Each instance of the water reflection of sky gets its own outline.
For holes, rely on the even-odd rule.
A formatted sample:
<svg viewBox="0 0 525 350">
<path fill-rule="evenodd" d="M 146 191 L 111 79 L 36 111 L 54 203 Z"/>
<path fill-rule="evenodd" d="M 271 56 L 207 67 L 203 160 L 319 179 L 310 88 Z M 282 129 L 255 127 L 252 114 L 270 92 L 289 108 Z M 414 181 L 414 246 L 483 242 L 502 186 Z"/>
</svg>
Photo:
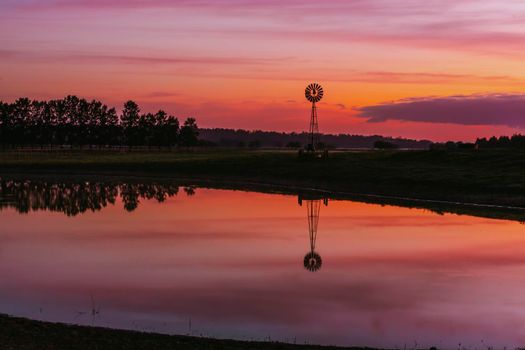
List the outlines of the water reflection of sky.
<svg viewBox="0 0 525 350">
<path fill-rule="evenodd" d="M 143 198 L 134 212 L 125 212 L 120 198 L 100 211 L 69 217 L 60 212 L 37 211 L 19 215 L 14 209 L 3 209 L 0 213 L 0 306 L 1 312 L 42 319 L 90 324 L 91 293 L 100 312 L 96 325 L 180 333 L 191 333 L 223 337 L 281 340 L 332 344 L 394 347 L 433 346 L 455 348 L 461 343 L 468 348 L 491 346 L 516 346 L 525 344 L 525 332 L 517 326 L 525 321 L 525 226 L 515 222 L 451 215 L 437 215 L 427 211 L 333 200 L 321 208 L 316 248 L 323 258 L 322 268 L 313 274 L 303 268 L 303 256 L 310 250 L 305 206 L 298 206 L 296 197 L 198 188 L 194 197 L 181 192 L 161 203 Z"/>
</svg>

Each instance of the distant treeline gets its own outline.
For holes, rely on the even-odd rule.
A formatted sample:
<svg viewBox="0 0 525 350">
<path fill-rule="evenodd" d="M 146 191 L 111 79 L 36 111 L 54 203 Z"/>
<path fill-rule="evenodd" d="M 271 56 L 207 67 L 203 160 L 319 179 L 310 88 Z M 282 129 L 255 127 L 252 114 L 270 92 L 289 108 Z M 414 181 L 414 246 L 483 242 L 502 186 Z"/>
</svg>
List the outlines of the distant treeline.
<svg viewBox="0 0 525 350">
<path fill-rule="evenodd" d="M 267 131 L 253 131 L 217 128 L 212 129 L 199 129 L 201 140 L 208 144 L 223 147 L 245 147 L 249 148 L 266 147 L 279 147 L 300 148 L 306 146 L 309 135 L 305 132 L 301 133 L 290 133 Z M 385 137 L 376 135 L 372 136 L 341 134 L 336 135 L 328 134 L 320 134 L 320 141 L 324 147 L 331 148 L 373 148 L 378 145 L 383 145 L 388 144 L 394 146 L 392 148 L 428 149 L 432 142 L 427 140 L 414 140 L 410 139 Z"/>
<path fill-rule="evenodd" d="M 138 207 L 141 199 L 154 200 L 163 203 L 167 198 L 178 195 L 180 185 L 170 184 L 102 183 L 96 182 L 58 182 L 52 183 L 41 181 L 16 181 L 0 179 L 0 208 L 14 208 L 21 213 L 44 210 L 45 211 L 62 212 L 69 216 L 74 216 L 89 211 L 95 212 L 116 203 L 116 199 L 120 196 L 126 211 L 133 211 Z M 195 194 L 195 187 L 187 186 L 182 188 L 186 194 L 191 196 Z"/>
<path fill-rule="evenodd" d="M 466 142 L 456 142 L 450 141 L 443 143 L 433 143 L 430 148 L 433 149 L 488 149 L 492 148 L 503 149 L 525 149 L 525 135 L 516 134 L 510 137 L 508 136 L 501 136 L 499 137 L 493 136 L 489 138 L 478 138 L 474 143 Z"/>
<path fill-rule="evenodd" d="M 198 144 L 198 127 L 194 118 L 188 118 L 181 127 L 177 118 L 161 110 L 154 114 L 150 113 L 141 113 L 138 105 L 132 101 L 126 102 L 120 116 L 116 112 L 115 108 L 110 108 L 101 102 L 94 100 L 90 101 L 74 96 L 68 96 L 62 99 L 46 101 L 31 100 L 27 98 L 21 98 L 10 104 L 0 101 L 0 144 L 3 148 L 22 146 L 49 146 L 64 145 L 83 146 L 87 145 L 102 146 L 155 146 L 162 147 L 185 146 L 194 146 Z"/>
<path fill-rule="evenodd" d="M 499 138 L 494 136 L 488 139 L 486 138 L 479 138 L 475 141 L 478 148 L 521 148 L 525 149 L 525 136 L 517 134 L 510 137 L 506 136 L 500 136 Z"/>
</svg>

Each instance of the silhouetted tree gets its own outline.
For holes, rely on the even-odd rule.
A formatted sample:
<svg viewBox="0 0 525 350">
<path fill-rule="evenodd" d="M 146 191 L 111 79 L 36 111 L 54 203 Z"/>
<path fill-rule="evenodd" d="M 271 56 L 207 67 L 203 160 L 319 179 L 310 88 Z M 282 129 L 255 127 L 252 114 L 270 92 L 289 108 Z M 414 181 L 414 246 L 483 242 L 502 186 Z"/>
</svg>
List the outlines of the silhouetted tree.
<svg viewBox="0 0 525 350">
<path fill-rule="evenodd" d="M 525 148 L 525 136 L 521 135 L 513 135 L 511 138 L 511 143 L 512 147 L 517 148 Z"/>
<path fill-rule="evenodd" d="M 96 100 L 88 100 L 70 95 L 62 99 L 46 101 L 31 100 L 27 98 L 21 98 L 10 104 L 0 101 L 0 144 L 3 148 L 8 147 L 44 145 L 72 145 L 80 147 L 119 145 L 170 147 L 176 146 L 179 142 L 180 128 L 178 119 L 161 110 L 154 114 L 148 113 L 141 115 L 139 106 L 133 101 L 126 102 L 120 118 L 114 108 L 109 108 L 101 102 Z M 198 128 L 195 120 L 190 118 L 187 122 L 185 133 L 186 145 L 197 145 Z"/>
<path fill-rule="evenodd" d="M 139 125 L 140 119 L 140 109 L 135 102 L 130 100 L 125 103 L 120 120 L 124 132 L 126 144 L 131 147 L 137 143 L 137 129 Z"/>
<path fill-rule="evenodd" d="M 499 138 L 495 136 L 490 137 L 489 139 L 485 138 L 478 138 L 475 143 L 476 148 L 480 149 L 489 148 L 502 148 L 525 149 L 525 136 L 516 134 L 510 137 L 506 136 L 500 136 Z"/>
<path fill-rule="evenodd" d="M 10 109 L 10 105 L 6 103 L 0 101 L 0 138 L 3 148 L 7 147 L 11 142 L 11 130 Z"/>
<path fill-rule="evenodd" d="M 159 110 L 153 117 L 153 125 L 152 130 L 151 141 L 152 145 L 158 146 L 159 148 L 162 146 L 168 145 L 169 140 L 165 137 L 165 133 L 164 126 L 167 121 L 167 115 L 165 111 Z"/>
<path fill-rule="evenodd" d="M 181 146 L 189 147 L 197 145 L 199 132 L 197 124 L 195 118 L 187 118 L 180 130 L 179 142 Z"/>
<path fill-rule="evenodd" d="M 162 127 L 163 131 L 163 145 L 171 147 L 177 144 L 179 139 L 179 120 L 175 117 L 170 115 L 164 122 Z"/>
<path fill-rule="evenodd" d="M 25 98 L 21 98 L 16 100 L 12 107 L 10 111 L 11 115 L 11 130 L 10 130 L 12 139 L 14 143 L 19 145 L 28 144 L 29 142 L 27 135 L 30 115 L 31 103 L 29 99 Z"/>
</svg>

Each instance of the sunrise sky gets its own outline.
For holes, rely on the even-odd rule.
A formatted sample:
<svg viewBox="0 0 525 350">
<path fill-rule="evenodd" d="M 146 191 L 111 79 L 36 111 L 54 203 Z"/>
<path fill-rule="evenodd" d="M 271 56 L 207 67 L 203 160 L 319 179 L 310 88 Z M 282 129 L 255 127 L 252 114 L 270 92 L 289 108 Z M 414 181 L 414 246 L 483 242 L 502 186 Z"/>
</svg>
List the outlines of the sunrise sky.
<svg viewBox="0 0 525 350">
<path fill-rule="evenodd" d="M 201 127 L 223 127 L 303 132 L 308 126 L 309 106 L 304 97 L 304 87 L 313 80 L 324 85 L 325 97 L 319 107 L 320 131 L 328 133 L 377 134 L 436 140 L 472 140 L 476 137 L 525 132 L 525 2 L 508 0 L 374 0 L 279 0 L 0 0 L 0 100 L 10 102 L 22 96 L 38 99 L 59 98 L 69 94 L 98 99 L 119 108 L 127 98 L 135 100 L 147 111 L 161 108 L 181 118 L 195 116 Z"/>
</svg>

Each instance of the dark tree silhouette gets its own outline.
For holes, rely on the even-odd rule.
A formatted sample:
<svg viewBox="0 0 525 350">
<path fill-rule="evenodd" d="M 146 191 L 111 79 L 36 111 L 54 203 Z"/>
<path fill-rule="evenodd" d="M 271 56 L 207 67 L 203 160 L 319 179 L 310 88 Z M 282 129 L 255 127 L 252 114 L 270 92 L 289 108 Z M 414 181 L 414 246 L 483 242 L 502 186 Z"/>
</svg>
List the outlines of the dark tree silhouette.
<svg viewBox="0 0 525 350">
<path fill-rule="evenodd" d="M 67 146 L 84 147 L 120 146 L 124 144 L 130 147 L 139 146 L 174 147 L 178 145 L 179 137 L 179 122 L 177 118 L 161 110 L 154 114 L 149 113 L 141 115 L 139 106 L 133 101 L 126 102 L 120 118 L 114 108 L 110 108 L 101 102 L 95 100 L 89 101 L 71 95 L 59 100 L 39 101 L 20 98 L 11 104 L 0 101 L 0 143 L 3 149 L 21 147 Z M 187 138 L 192 145 L 196 143 L 195 138 L 198 133 L 195 120 L 191 119 L 186 132 Z"/>
<path fill-rule="evenodd" d="M 176 117 L 169 115 L 165 121 L 162 127 L 163 131 L 163 143 L 168 146 L 171 147 L 178 144 L 179 138 L 179 122 Z"/>
<path fill-rule="evenodd" d="M 525 149 L 525 136 L 523 135 L 516 134 L 510 137 L 504 136 L 499 137 L 493 136 L 489 139 L 483 138 L 478 138 L 476 141 L 475 146 L 480 149 L 485 148 L 506 148 L 521 149 Z"/>
<path fill-rule="evenodd" d="M 199 130 L 195 118 L 187 118 L 180 130 L 180 145 L 187 147 L 196 146 L 198 143 Z"/>
<path fill-rule="evenodd" d="M 124 106 L 120 120 L 124 132 L 126 144 L 131 147 L 137 144 L 138 128 L 140 124 L 141 117 L 140 116 L 140 109 L 136 103 L 132 101 L 127 101 Z"/>
<path fill-rule="evenodd" d="M 9 118 L 10 114 L 10 105 L 6 103 L 0 102 L 0 140 L 2 140 L 2 147 L 6 149 L 6 146 L 12 142 L 10 132 L 12 128 L 10 123 L 11 119 Z"/>
</svg>

